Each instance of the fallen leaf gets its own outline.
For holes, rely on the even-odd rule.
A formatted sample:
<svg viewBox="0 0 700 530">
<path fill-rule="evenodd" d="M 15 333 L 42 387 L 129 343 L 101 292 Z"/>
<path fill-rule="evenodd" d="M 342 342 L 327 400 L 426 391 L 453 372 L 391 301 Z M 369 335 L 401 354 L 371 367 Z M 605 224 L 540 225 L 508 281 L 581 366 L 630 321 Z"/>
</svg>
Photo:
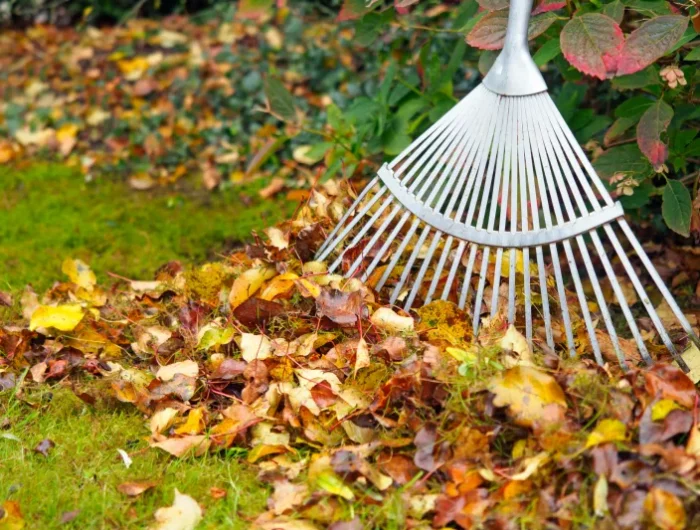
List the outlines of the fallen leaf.
<svg viewBox="0 0 700 530">
<path fill-rule="evenodd" d="M 494 395 L 494 405 L 507 408 L 518 424 L 525 426 L 531 426 L 536 422 L 551 423 L 560 421 L 567 406 L 566 400 L 562 389 L 553 377 L 535 368 L 523 366 L 517 366 L 493 377 L 488 384 L 488 388 Z"/>
<path fill-rule="evenodd" d="M 265 281 L 275 276 L 276 273 L 274 269 L 267 267 L 257 267 L 244 272 L 235 279 L 229 297 L 229 304 L 232 310 L 236 308 L 258 291 Z"/>
<path fill-rule="evenodd" d="M 160 508 L 156 511 L 154 515 L 156 523 L 148 528 L 151 530 L 194 530 L 197 525 L 202 519 L 202 510 L 197 502 L 191 497 L 181 493 L 175 488 L 174 493 L 175 497 L 172 506 Z"/>
<path fill-rule="evenodd" d="M 130 482 L 125 482 L 117 486 L 118 491 L 128 496 L 135 497 L 139 496 L 146 491 L 158 485 L 158 481 L 134 481 Z"/>
<path fill-rule="evenodd" d="M 178 373 L 190 377 L 197 377 L 199 373 L 199 366 L 194 360 L 187 360 L 185 361 L 177 362 L 169 365 L 161 366 L 156 373 L 157 378 L 164 382 L 171 381 Z"/>
<path fill-rule="evenodd" d="M 644 511 L 657 527 L 663 530 L 683 530 L 686 526 L 686 514 L 683 503 L 677 496 L 670 492 L 660 488 L 652 487 L 648 493 L 644 501 Z"/>
<path fill-rule="evenodd" d="M 41 327 L 46 328 L 54 328 L 61 331 L 72 331 L 80 322 L 84 315 L 82 308 L 76 304 L 52 306 L 40 305 L 32 312 L 29 328 L 31 331 Z"/>
<path fill-rule="evenodd" d="M 585 447 L 588 448 L 601 444 L 611 442 L 621 442 L 626 440 L 626 425 L 619 420 L 606 418 L 600 421 L 592 432 L 588 436 Z"/>
<path fill-rule="evenodd" d="M 406 317 L 398 315 L 396 312 L 389 308 L 381 307 L 374 312 L 370 318 L 370 321 L 378 328 L 385 331 L 394 333 L 409 332 L 414 330 L 414 322 L 413 318 L 406 316 Z"/>
<path fill-rule="evenodd" d="M 41 454 L 46 457 L 48 457 L 51 450 L 55 447 L 55 443 L 51 440 L 47 438 L 39 442 L 35 448 L 34 447 L 34 452 Z"/>
</svg>

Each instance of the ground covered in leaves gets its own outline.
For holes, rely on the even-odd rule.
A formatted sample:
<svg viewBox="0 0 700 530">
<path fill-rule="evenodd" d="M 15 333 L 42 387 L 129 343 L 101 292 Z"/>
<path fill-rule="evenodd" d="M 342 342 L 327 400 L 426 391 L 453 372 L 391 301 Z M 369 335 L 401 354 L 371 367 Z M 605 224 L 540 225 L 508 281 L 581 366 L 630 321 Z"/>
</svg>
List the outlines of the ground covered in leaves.
<svg viewBox="0 0 700 530">
<path fill-rule="evenodd" d="M 598 367 L 584 350 L 580 359 L 565 360 L 552 351 L 531 350 L 522 335 L 501 316 L 486 321 L 477 341 L 470 335 L 469 318 L 449 302 L 435 302 L 409 314 L 382 304 L 370 286 L 327 273 L 325 264 L 312 261 L 313 253 L 342 207 L 342 196 L 331 182 L 293 220 L 265 231 L 265 238 L 221 260 L 188 271 L 175 261 L 162 266 L 152 280 L 99 285 L 88 265 L 70 257 L 63 264 L 64 280 L 40 296 L 29 289 L 15 300 L 3 296 L 9 316 L 0 330 L 0 450 L 11 457 L 0 460 L 3 501 L 0 528 L 110 527 L 187 529 L 225 525 L 259 529 L 464 528 L 696 528 L 700 523 L 700 429 L 698 425 L 698 394 L 692 380 L 674 365 L 661 363 L 648 370 L 623 371 L 616 365 Z M 83 482 L 86 497 L 60 497 L 60 479 L 33 483 L 33 470 L 56 464 L 59 458 L 67 475 Z M 60 415 L 77 432 L 93 429 L 95 448 L 73 445 L 70 436 L 40 438 Z M 40 504 L 29 499 L 40 488 L 47 493 Z M 86 462 L 81 455 L 92 450 L 95 460 Z M 94 503 L 100 494 L 111 502 Z"/>
</svg>

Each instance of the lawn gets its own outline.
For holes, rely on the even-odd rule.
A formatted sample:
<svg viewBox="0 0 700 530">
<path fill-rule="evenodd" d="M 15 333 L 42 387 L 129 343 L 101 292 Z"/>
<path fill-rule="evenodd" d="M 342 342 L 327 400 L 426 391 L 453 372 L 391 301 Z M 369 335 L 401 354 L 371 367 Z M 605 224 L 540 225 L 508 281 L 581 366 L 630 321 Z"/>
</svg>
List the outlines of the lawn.
<svg viewBox="0 0 700 530">
<path fill-rule="evenodd" d="M 79 258 L 90 264 L 101 282 L 108 282 L 110 273 L 133 279 L 151 279 L 157 267 L 177 258 L 190 266 L 251 240 L 253 230 L 263 228 L 289 216 L 298 204 L 283 199 L 271 201 L 261 199 L 256 192 L 266 185 L 264 178 L 246 186 L 210 193 L 186 178 L 175 187 L 140 192 L 132 190 L 123 182 L 105 177 L 87 183 L 77 170 L 56 163 L 36 163 L 22 168 L 0 167 L 0 290 L 17 292 L 29 283 L 40 293 L 61 277 L 61 264 L 66 257 Z"/>
<path fill-rule="evenodd" d="M 65 528 L 142 528 L 151 523 L 155 509 L 172 503 L 174 488 L 194 496 L 204 505 L 205 514 L 201 528 L 222 528 L 243 529 L 249 527 L 245 517 L 254 515 L 265 507 L 267 489 L 240 459 L 240 451 L 179 459 L 149 448 L 145 440 L 149 433 L 146 420 L 131 407 L 104 401 L 92 407 L 81 401 L 70 390 L 59 385 L 36 390 L 18 400 L 11 391 L 0 393 L 0 498 L 19 502 L 28 528 L 44 529 Z M 157 485 L 134 499 L 121 493 L 117 488 L 121 483 L 154 481 Z M 34 449 L 44 440 L 50 440 L 56 445 L 44 455 Z M 117 449 L 126 450 L 133 462 L 128 469 Z M 216 488 L 225 491 L 225 497 L 217 499 Z"/>
</svg>

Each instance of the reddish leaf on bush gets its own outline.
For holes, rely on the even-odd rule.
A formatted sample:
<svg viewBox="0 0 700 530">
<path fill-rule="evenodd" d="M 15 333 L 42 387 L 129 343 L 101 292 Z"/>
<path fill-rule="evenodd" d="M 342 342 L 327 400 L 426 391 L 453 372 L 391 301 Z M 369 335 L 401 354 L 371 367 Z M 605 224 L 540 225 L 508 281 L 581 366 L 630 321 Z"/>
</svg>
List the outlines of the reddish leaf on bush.
<svg viewBox="0 0 700 530">
<path fill-rule="evenodd" d="M 371 3 L 369 7 L 365 1 L 366 0 L 344 0 L 341 10 L 337 17 L 336 21 L 339 22 L 357 19 L 362 17 L 372 9 Z"/>
<path fill-rule="evenodd" d="M 510 0 L 477 0 L 477 3 L 483 8 L 490 11 L 495 11 L 504 9 L 509 8 Z"/>
<path fill-rule="evenodd" d="M 541 0 L 534 9 L 532 13 L 534 15 L 560 9 L 566 6 L 567 2 L 559 0 Z"/>
<path fill-rule="evenodd" d="M 496 11 L 487 14 L 475 25 L 467 36 L 466 40 L 469 45 L 482 49 L 489 50 L 497 50 L 502 48 L 505 37 L 508 18 L 508 11 Z M 528 39 L 531 40 L 545 32 L 557 18 L 555 14 L 546 13 L 537 16 L 531 17 L 528 29 Z"/>
<path fill-rule="evenodd" d="M 618 57 L 625 41 L 621 28 L 612 18 L 601 14 L 589 13 L 574 18 L 567 23 L 561 34 L 561 45 L 562 53 L 569 62 L 580 71 L 603 80 L 615 73 L 617 69 Z"/>
<path fill-rule="evenodd" d="M 668 127 L 673 117 L 673 109 L 662 100 L 659 100 L 648 108 L 642 116 L 637 127 L 637 142 L 640 149 L 655 167 L 661 165 L 667 159 L 668 151 L 666 144 L 661 139 L 661 135 Z"/>
<path fill-rule="evenodd" d="M 620 53 L 617 75 L 625 75 L 640 71 L 661 57 L 683 36 L 688 24 L 688 18 L 680 15 L 664 15 L 649 20 L 645 22 L 628 36 Z"/>
</svg>

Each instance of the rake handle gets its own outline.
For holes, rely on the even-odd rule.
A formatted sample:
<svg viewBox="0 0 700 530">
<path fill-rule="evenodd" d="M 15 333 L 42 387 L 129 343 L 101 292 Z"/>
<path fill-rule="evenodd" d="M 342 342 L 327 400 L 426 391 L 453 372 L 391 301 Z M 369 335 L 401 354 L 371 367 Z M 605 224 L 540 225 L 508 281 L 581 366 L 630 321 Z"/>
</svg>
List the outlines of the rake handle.
<svg viewBox="0 0 700 530">
<path fill-rule="evenodd" d="M 506 96 L 522 96 L 534 94 L 548 90 L 539 70 L 531 57 L 528 46 L 528 26 L 533 3 L 533 0 L 511 0 L 506 35 L 502 52 L 497 58 L 483 82 L 486 87 L 493 92 Z"/>
<path fill-rule="evenodd" d="M 528 46 L 528 26 L 533 3 L 533 0 L 511 0 L 510 5 L 507 29 L 504 45 L 504 49 L 516 47 L 520 48 Z"/>
</svg>

